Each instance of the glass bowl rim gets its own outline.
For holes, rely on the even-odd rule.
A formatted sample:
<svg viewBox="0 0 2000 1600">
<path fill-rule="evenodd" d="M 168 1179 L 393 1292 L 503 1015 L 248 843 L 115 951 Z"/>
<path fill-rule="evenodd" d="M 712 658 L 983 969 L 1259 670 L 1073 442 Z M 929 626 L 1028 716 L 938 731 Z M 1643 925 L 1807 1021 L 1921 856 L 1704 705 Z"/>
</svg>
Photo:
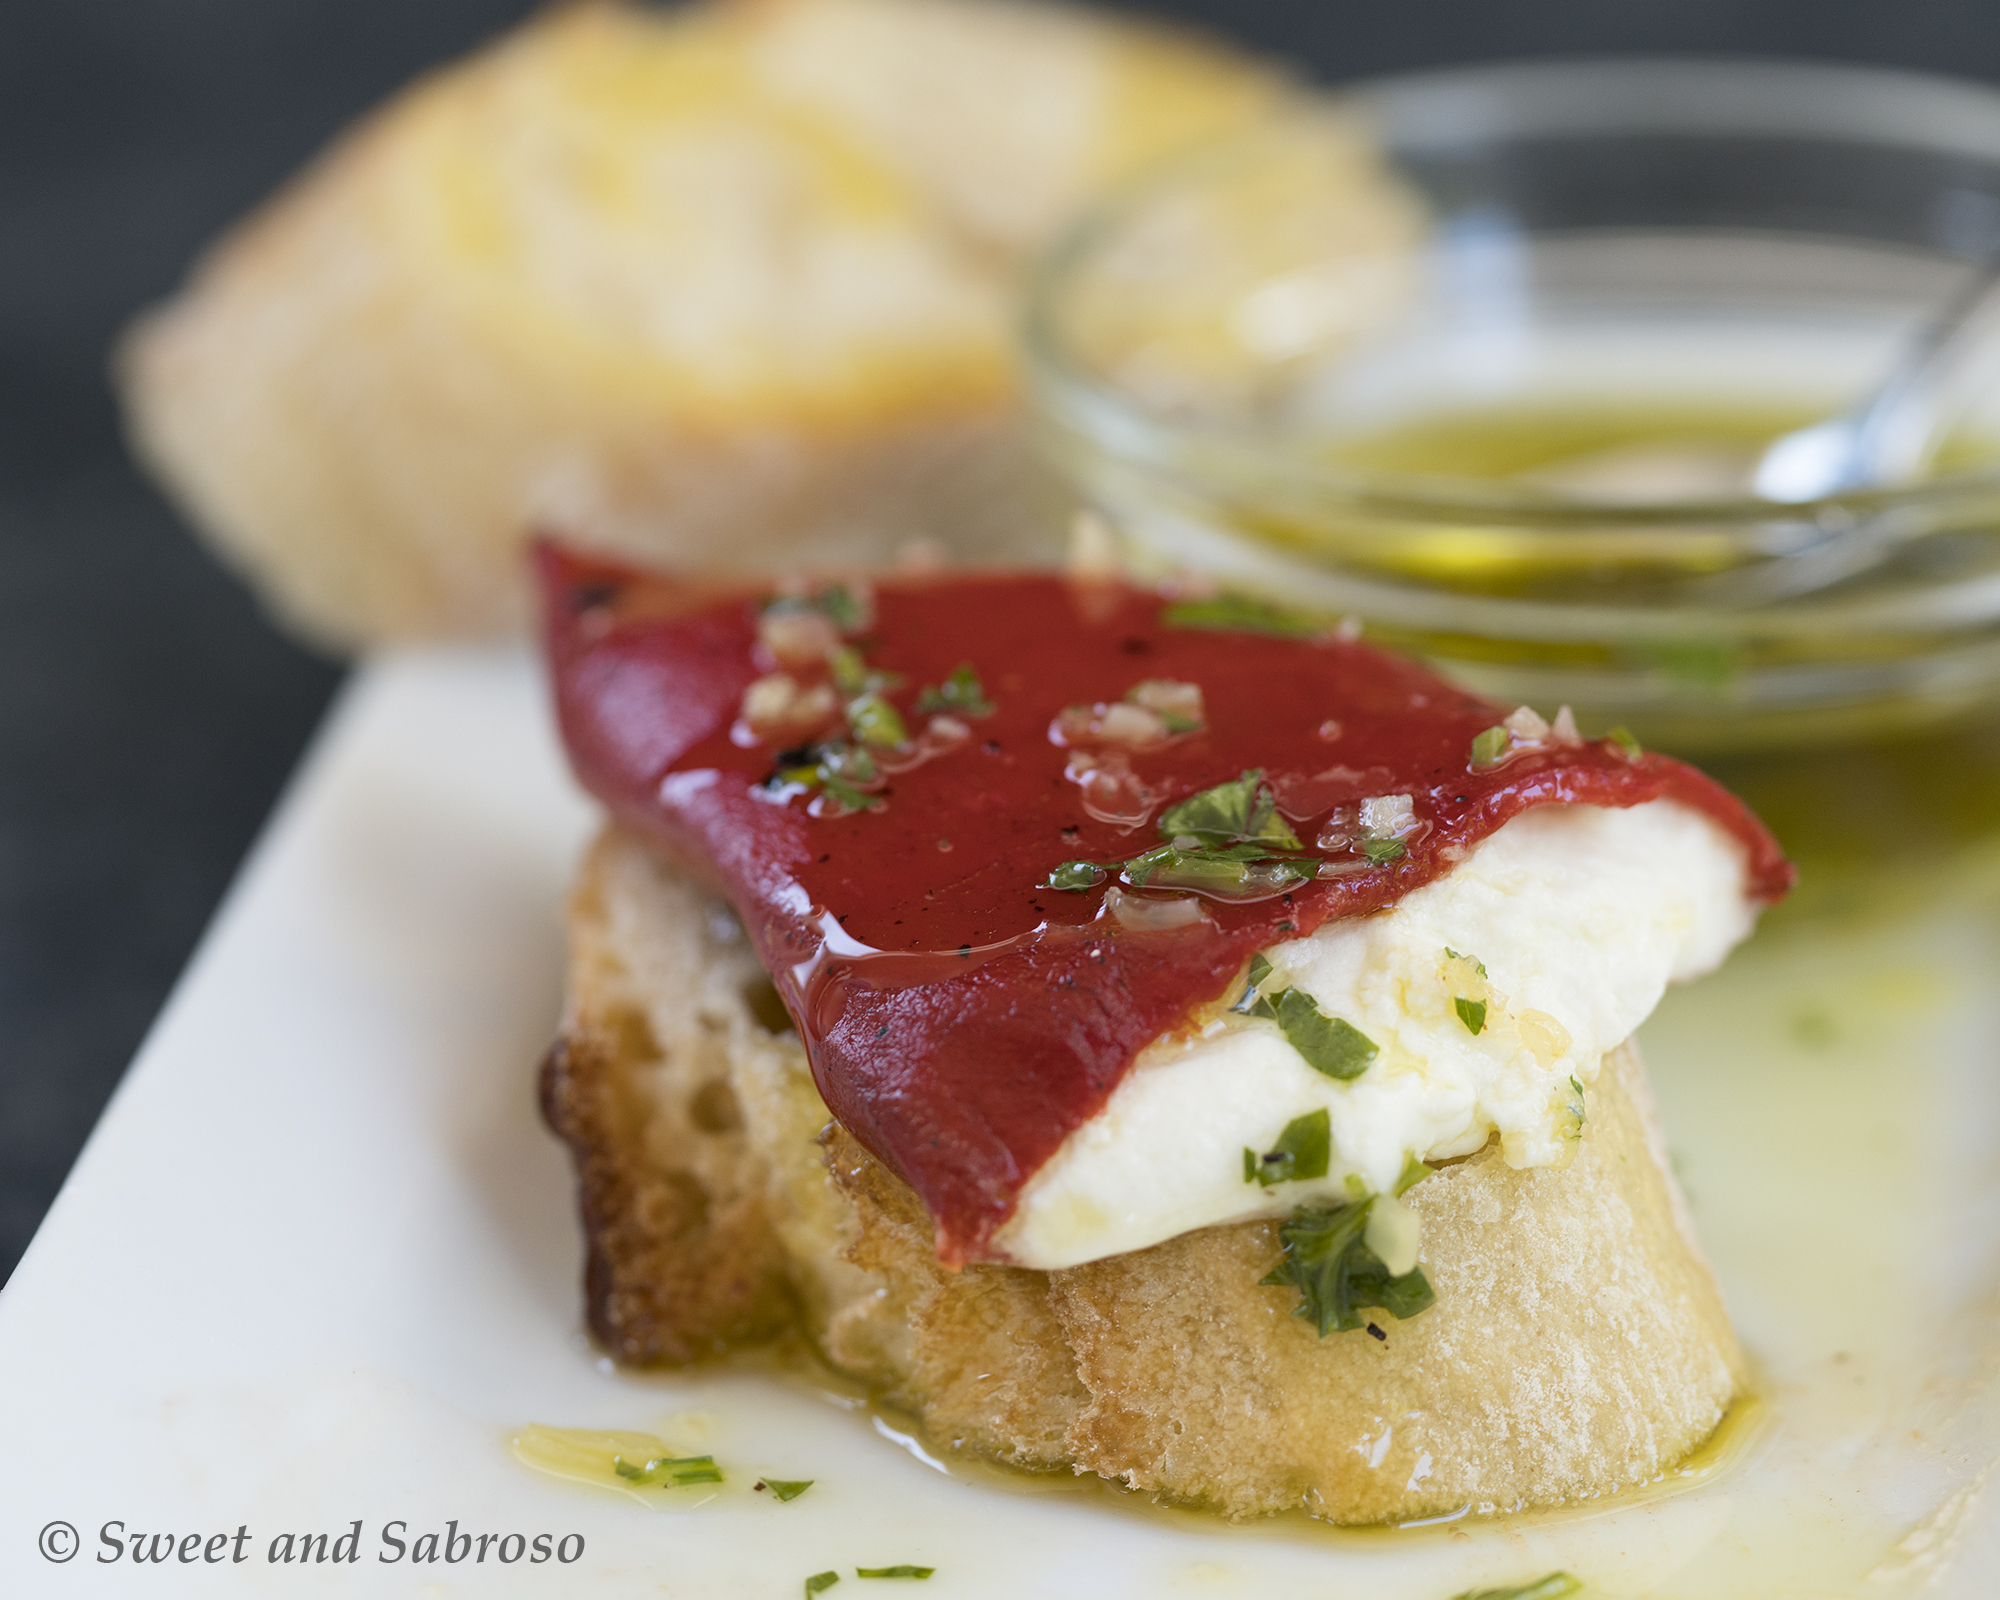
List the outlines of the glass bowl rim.
<svg viewBox="0 0 2000 1600">
<path fill-rule="evenodd" d="M 2000 463 L 1899 486 L 1871 487 L 1793 503 L 1751 497 L 1633 502 L 1606 500 L 1471 477 L 1374 472 L 1307 459 L 1280 439 L 1164 418 L 1070 358 L 1057 330 L 1064 290 L 1098 247 L 1146 206 L 1252 153 L 1282 132 L 1333 116 L 1359 116 L 1413 148 L 1443 148 L 1543 134 L 1596 132 L 1789 133 L 1826 142 L 1977 156 L 2000 165 L 2000 89 L 1945 76 L 1882 67 L 1740 56 L 1583 56 L 1520 60 L 1391 75 L 1309 92 L 1287 111 L 1194 154 L 1153 168 L 1089 208 L 1064 229 L 1031 270 L 1017 328 L 1031 400 L 1041 415 L 1124 462 L 1209 482 L 1254 481 L 1261 494 L 1312 491 L 1385 516 L 1473 518 L 1489 526 L 1650 530 L 1669 524 L 1813 525 L 1832 533 L 1895 511 L 2000 488 Z"/>
</svg>

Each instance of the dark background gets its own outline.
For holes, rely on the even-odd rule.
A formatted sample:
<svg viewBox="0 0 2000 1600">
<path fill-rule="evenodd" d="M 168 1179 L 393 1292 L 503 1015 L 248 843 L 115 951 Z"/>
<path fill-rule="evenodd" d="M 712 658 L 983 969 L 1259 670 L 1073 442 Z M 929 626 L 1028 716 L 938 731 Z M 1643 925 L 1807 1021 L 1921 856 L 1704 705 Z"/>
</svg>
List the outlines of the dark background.
<svg viewBox="0 0 2000 1600">
<path fill-rule="evenodd" d="M 339 664 L 307 655 L 272 631 L 237 584 L 208 561 L 125 459 L 104 375 L 107 344 L 131 312 L 169 291 L 203 241 L 268 190 L 345 121 L 422 67 L 460 52 L 533 8 L 507 0 L 0 0 L 0 1270 L 11 1271 L 339 681 Z M 1614 51 L 1759 53 L 1851 59 L 2000 80 L 2000 6 L 1984 0 L 1252 0 L 1166 0 L 1153 9 L 1216 26 L 1330 80 L 1455 62 Z"/>
</svg>

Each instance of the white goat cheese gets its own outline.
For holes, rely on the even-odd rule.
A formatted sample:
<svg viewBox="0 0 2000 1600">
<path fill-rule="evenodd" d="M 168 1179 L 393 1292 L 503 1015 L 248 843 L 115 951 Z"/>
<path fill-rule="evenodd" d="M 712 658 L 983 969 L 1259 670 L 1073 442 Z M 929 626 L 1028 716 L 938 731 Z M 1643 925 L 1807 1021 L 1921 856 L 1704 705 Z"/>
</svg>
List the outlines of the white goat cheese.
<svg viewBox="0 0 2000 1600">
<path fill-rule="evenodd" d="M 1142 1248 L 1202 1226 L 1288 1212 L 1301 1203 L 1392 1191 L 1407 1161 L 1467 1155 L 1497 1136 L 1505 1159 L 1517 1168 L 1565 1163 L 1577 1134 L 1572 1077 L 1587 1091 L 1606 1052 L 1624 1041 L 1655 1007 L 1667 984 L 1713 969 L 1755 922 L 1741 845 L 1701 813 L 1664 799 L 1625 809 L 1565 805 L 1536 808 L 1509 820 L 1448 873 L 1378 913 L 1336 921 L 1263 952 L 1274 968 L 1264 990 L 1293 986 L 1373 1041 L 1380 1053 L 1360 1076 L 1340 1081 L 1312 1069 L 1273 1021 L 1231 1014 L 1149 1045 L 1099 1114 L 1076 1130 L 1023 1189 L 1017 1211 L 996 1240 L 1011 1261 L 1052 1270 Z M 1331 1163 L 1325 1178 L 1263 1186 L 1244 1178 L 1243 1150 L 1268 1151 L 1291 1119 L 1324 1108 L 1330 1115 Z"/>
</svg>

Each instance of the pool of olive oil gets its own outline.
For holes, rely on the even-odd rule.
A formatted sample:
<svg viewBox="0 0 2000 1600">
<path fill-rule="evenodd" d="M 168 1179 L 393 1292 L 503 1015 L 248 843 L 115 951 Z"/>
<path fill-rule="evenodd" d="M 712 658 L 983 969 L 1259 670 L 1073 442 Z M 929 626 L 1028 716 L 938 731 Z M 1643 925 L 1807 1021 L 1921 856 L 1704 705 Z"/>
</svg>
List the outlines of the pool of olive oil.
<svg viewBox="0 0 2000 1600">
<path fill-rule="evenodd" d="M 1665 509 L 1712 507 L 1743 499 L 1759 451 L 1772 439 L 1815 418 L 1804 406 L 1673 404 L 1602 401 L 1430 412 L 1305 449 L 1309 461 L 1366 476 L 1371 491 L 1361 498 L 1248 497 L 1224 511 L 1230 522 L 1256 539 L 1351 570 L 1466 594 L 1576 601 L 1613 601 L 1641 596 L 1665 584 L 1727 572 L 1746 560 L 1738 539 L 1708 516 L 1668 514 Z M 1450 514 L 1454 493 L 1469 484 L 1523 491 L 1520 512 Z M 1613 525 L 1600 512 L 1604 506 L 1657 508 L 1655 523 Z"/>
<path fill-rule="evenodd" d="M 1741 492 L 1757 453 L 1773 438 L 1817 419 L 1809 407 L 1612 401 L 1592 405 L 1551 403 L 1428 412 L 1379 431 L 1357 433 L 1325 448 L 1327 461 L 1356 470 L 1401 476 L 1471 478 L 1490 482 L 1519 481 L 1561 487 L 1566 481 L 1605 486 L 1618 501 L 1730 497 Z M 1592 472 L 1597 463 L 1625 459 L 1635 465 L 1622 488 L 1613 475 Z M 1680 478 L 1637 470 L 1648 459 L 1684 465 Z"/>
<path fill-rule="evenodd" d="M 1824 419 L 1823 406 L 1698 400 L 1664 401 L 1607 397 L 1587 403 L 1553 401 L 1425 412 L 1378 430 L 1356 432 L 1322 448 L 1325 461 L 1358 471 L 1418 478 L 1467 478 L 1490 482 L 1519 482 L 1617 503 L 1699 502 L 1743 497 L 1761 452 L 1781 435 Z M 1994 459 L 1993 441 L 1961 432 L 1947 437 L 1930 469 L 1938 477 L 1950 476 Z"/>
</svg>

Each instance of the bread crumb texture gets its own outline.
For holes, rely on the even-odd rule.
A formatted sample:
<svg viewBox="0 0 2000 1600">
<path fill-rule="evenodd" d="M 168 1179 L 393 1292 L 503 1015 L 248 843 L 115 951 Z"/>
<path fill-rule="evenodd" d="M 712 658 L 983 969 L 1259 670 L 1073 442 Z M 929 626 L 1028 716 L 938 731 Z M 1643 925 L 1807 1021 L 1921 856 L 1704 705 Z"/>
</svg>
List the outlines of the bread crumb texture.
<svg viewBox="0 0 2000 1600">
<path fill-rule="evenodd" d="M 202 531 L 300 628 L 333 645 L 508 631 L 528 614 L 519 551 L 531 525 L 661 563 L 721 571 L 882 559 L 914 536 L 1000 557 L 1026 548 L 1035 494 L 1018 441 L 1008 321 L 1027 255 L 1090 194 L 1138 167 L 1262 117 L 1285 93 L 1274 74 L 1218 46 L 1143 24 L 1000 0 L 762 0 L 658 10 L 604 2 L 556 7 L 474 56 L 422 78 L 338 139 L 315 163 L 211 250 L 180 294 L 130 329 L 116 364 L 133 445 Z"/>
<path fill-rule="evenodd" d="M 936 1443 L 1021 1467 L 1083 1471 L 1239 1518 L 1295 1508 L 1343 1524 L 1593 1499 L 1653 1480 L 1707 1437 L 1745 1386 L 1745 1365 L 1667 1173 L 1643 1071 L 1628 1045 L 1605 1059 L 1577 1157 L 1565 1171 L 1510 1169 L 1493 1144 L 1411 1190 L 1436 1306 L 1406 1323 L 1377 1312 L 1375 1328 L 1321 1338 L 1293 1313 L 1294 1293 L 1258 1282 L 1279 1257 L 1275 1226 L 1265 1221 L 1205 1229 L 1141 1251 L 1050 1274 L 987 1264 L 951 1274 L 937 1264 L 929 1220 L 909 1189 L 825 1115 L 800 1047 L 733 919 L 640 844 L 612 830 L 590 852 L 572 908 L 568 1015 L 543 1080 L 547 1113 L 576 1156 L 589 1250 L 587 1293 L 593 1330 L 622 1362 L 680 1362 L 775 1334 L 795 1316 L 832 1364 L 916 1418 Z"/>
</svg>

